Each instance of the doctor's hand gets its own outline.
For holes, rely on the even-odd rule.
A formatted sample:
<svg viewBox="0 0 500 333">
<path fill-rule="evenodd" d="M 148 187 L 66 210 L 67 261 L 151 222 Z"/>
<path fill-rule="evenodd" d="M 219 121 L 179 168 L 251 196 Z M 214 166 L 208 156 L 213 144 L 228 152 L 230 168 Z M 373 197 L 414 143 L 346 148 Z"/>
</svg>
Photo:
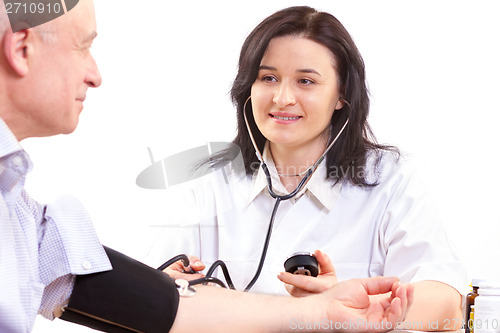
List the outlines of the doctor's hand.
<svg viewBox="0 0 500 333">
<path fill-rule="evenodd" d="M 317 277 L 302 275 L 297 275 L 286 272 L 279 273 L 278 278 L 285 283 L 285 288 L 292 296 L 301 297 L 323 292 L 337 284 L 337 279 L 334 267 L 329 257 L 324 253 L 317 249 L 314 254 L 318 262 L 319 268 L 319 273 Z"/>
<path fill-rule="evenodd" d="M 197 273 L 205 269 L 205 264 L 202 263 L 198 257 L 194 256 L 188 256 L 190 263 L 188 267 L 184 267 L 184 266 L 181 260 L 178 261 L 164 269 L 163 272 L 167 274 L 171 277 L 175 279 L 183 279 L 189 281 L 197 279 L 204 277 L 205 274 Z"/>
<path fill-rule="evenodd" d="M 311 300 L 316 307 L 327 309 L 323 317 L 331 321 L 332 325 L 338 325 L 342 327 L 335 327 L 336 331 L 377 332 L 387 331 L 396 328 L 399 323 L 403 321 L 406 313 L 410 307 L 413 301 L 413 286 L 409 284 L 404 285 L 400 283 L 397 277 L 374 277 L 376 278 L 355 279 L 338 283 L 334 286 L 321 294 L 305 298 Z M 325 307 L 321 306 L 326 303 Z"/>
</svg>

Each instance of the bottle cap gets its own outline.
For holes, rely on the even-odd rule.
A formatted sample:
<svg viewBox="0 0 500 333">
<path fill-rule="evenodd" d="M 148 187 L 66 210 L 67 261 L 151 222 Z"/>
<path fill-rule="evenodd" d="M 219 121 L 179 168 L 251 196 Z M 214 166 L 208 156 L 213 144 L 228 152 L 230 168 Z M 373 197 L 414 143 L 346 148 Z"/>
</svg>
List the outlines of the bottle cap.
<svg viewBox="0 0 500 333">
<path fill-rule="evenodd" d="M 482 278 L 473 278 L 472 281 L 471 286 L 474 287 L 479 287 L 480 283 L 485 282 L 486 282 L 486 279 Z"/>
<path fill-rule="evenodd" d="M 479 295 L 500 295 L 500 281 L 496 280 L 484 280 L 479 283 L 479 287 L 478 291 Z"/>
</svg>

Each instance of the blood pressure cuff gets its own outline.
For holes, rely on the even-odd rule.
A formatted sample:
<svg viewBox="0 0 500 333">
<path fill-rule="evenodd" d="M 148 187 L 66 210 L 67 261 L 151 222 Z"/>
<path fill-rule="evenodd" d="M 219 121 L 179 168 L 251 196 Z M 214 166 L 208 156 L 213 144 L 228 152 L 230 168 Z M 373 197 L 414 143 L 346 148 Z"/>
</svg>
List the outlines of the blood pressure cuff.
<svg viewBox="0 0 500 333">
<path fill-rule="evenodd" d="M 79 324 L 95 329 L 107 332 L 168 332 L 173 324 L 177 311 L 179 300 L 179 294 L 173 279 L 163 273 L 109 248 L 104 247 L 112 265 L 113 269 L 110 271 L 86 275 L 78 275 L 69 302 L 60 319 Z"/>
</svg>

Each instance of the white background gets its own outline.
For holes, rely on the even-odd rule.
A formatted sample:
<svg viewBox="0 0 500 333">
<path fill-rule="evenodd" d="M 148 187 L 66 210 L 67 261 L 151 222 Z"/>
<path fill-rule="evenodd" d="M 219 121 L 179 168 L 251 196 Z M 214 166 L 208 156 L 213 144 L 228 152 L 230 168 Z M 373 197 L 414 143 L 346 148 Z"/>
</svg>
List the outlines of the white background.
<svg viewBox="0 0 500 333">
<path fill-rule="evenodd" d="M 164 220 L 166 215 L 161 209 L 165 191 L 144 190 L 135 185 L 136 176 L 151 163 L 147 150 L 150 146 L 157 160 L 211 141 L 231 141 L 235 133 L 235 111 L 227 95 L 236 72 L 239 50 L 246 36 L 262 19 L 279 9 L 305 2 L 268 0 L 235 1 L 95 0 L 99 35 L 92 48 L 104 80 L 100 88 L 89 92 L 78 130 L 70 136 L 26 140 L 23 144 L 35 163 L 35 169 L 28 179 L 28 188 L 33 197 L 43 202 L 62 193 L 71 193 L 78 197 L 88 209 L 103 243 L 142 260 L 148 244 L 141 231 L 143 227 Z M 372 99 L 370 122 L 380 142 L 396 145 L 411 157 L 440 211 L 449 234 L 472 277 L 500 276 L 500 231 L 498 157 L 500 109 L 498 104 L 500 72 L 498 38 L 500 30 L 499 5 L 497 0 L 441 1 L 353 1 L 317 0 L 306 4 L 334 14 L 352 35 L 365 60 Z M 52 323 L 39 317 L 34 332 L 86 332 L 91 330 L 60 322 Z"/>
</svg>

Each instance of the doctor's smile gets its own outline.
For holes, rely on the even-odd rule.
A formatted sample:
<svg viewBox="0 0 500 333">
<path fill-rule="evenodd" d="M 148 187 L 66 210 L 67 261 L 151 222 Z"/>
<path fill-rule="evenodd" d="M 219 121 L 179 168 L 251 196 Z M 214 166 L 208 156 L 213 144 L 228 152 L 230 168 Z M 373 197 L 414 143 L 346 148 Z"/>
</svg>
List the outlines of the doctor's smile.
<svg viewBox="0 0 500 333">
<path fill-rule="evenodd" d="M 298 120 L 302 118 L 302 116 L 294 116 L 293 114 L 285 113 L 270 113 L 270 117 L 274 119 L 277 123 L 282 124 L 287 124 L 294 123 Z"/>
</svg>

